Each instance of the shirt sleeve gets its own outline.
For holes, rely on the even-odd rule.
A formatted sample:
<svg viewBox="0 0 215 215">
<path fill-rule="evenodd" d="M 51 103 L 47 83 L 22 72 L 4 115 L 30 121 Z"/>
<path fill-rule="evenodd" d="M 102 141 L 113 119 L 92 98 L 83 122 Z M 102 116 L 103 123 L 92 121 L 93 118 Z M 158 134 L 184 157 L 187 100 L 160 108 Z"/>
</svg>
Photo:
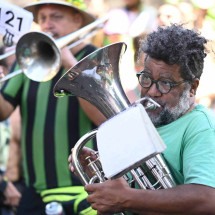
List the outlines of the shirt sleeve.
<svg viewBox="0 0 215 215">
<path fill-rule="evenodd" d="M 187 142 L 183 150 L 183 165 L 184 183 L 187 184 L 193 183 L 194 184 L 200 184 L 215 187 L 215 132 L 214 128 L 211 127 L 204 130 L 199 131 L 190 138 Z M 201 124 L 199 124 L 199 127 L 201 127 Z"/>
</svg>

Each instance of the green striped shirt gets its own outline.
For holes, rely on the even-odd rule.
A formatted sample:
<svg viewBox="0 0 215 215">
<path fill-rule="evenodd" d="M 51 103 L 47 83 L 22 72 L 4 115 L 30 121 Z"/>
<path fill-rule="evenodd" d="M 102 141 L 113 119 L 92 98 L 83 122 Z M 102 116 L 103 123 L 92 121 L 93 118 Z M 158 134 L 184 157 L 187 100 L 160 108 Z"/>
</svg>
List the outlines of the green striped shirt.
<svg viewBox="0 0 215 215">
<path fill-rule="evenodd" d="M 90 121 L 80 107 L 77 98 L 66 96 L 62 98 L 56 98 L 53 94 L 53 90 L 54 86 L 59 79 L 65 72 L 62 68 L 52 80 L 45 82 L 36 82 L 29 79 L 23 74 L 18 75 L 6 82 L 2 89 L 2 93 L 5 99 L 15 106 L 20 104 L 22 119 L 22 132 L 21 143 L 24 175 L 27 185 L 32 186 L 38 191 L 52 188 L 81 185 L 80 181 L 69 171 L 68 164 L 68 159 L 71 149 L 81 136 L 95 127 Z M 80 52 L 75 56 L 79 60 L 95 50 L 94 46 L 88 45 Z"/>
</svg>

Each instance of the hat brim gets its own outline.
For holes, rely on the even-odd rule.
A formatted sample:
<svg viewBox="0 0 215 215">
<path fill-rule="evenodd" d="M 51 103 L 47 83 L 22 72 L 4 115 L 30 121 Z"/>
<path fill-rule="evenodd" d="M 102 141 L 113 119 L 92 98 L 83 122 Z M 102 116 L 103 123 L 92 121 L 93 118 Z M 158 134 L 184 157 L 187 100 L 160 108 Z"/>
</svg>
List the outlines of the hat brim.
<svg viewBox="0 0 215 215">
<path fill-rule="evenodd" d="M 77 11 L 82 15 L 83 19 L 83 26 L 85 26 L 95 21 L 95 17 L 84 11 L 80 9 L 75 6 L 74 6 L 70 3 L 65 2 L 61 1 L 57 1 L 51 0 L 53 1 L 41 1 L 29 4 L 25 6 L 24 5 L 24 9 L 28 10 L 28 11 L 32 12 L 32 13 L 34 17 L 34 20 L 37 24 L 37 12 L 39 7 L 43 5 L 46 5 L 51 4 L 65 6 L 72 9 Z"/>
</svg>

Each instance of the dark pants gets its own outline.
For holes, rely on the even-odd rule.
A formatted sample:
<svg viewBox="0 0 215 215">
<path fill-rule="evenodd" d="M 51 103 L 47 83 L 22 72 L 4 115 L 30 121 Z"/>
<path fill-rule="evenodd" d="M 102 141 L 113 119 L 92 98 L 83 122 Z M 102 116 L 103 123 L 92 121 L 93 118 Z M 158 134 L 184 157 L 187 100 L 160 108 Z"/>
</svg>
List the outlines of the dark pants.
<svg viewBox="0 0 215 215">
<path fill-rule="evenodd" d="M 34 190 L 35 189 L 31 187 L 29 188 L 25 188 L 22 194 L 22 197 L 19 205 L 17 211 L 17 215 L 45 215 L 45 205 L 42 200 L 40 195 Z"/>
<path fill-rule="evenodd" d="M 15 215 L 15 210 L 14 212 L 13 208 L 5 206 L 0 206 L 0 215 Z"/>
<path fill-rule="evenodd" d="M 1 192 L 0 195 L 0 215 L 15 215 L 17 210 L 17 207 L 13 207 L 6 205 L 3 203 L 5 199 L 4 195 Z M 13 182 L 13 185 L 17 188 L 15 189 L 19 189 L 17 190 L 22 193 L 24 188 L 25 188 L 24 182 L 23 181 L 21 177 L 20 180 L 19 180 L 15 182 Z"/>
</svg>

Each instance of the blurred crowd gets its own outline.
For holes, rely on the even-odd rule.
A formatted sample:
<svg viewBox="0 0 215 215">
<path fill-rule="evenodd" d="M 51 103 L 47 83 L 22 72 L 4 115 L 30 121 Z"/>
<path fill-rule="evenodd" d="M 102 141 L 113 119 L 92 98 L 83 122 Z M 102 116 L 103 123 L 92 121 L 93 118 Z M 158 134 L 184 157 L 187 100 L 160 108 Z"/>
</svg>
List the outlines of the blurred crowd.
<svg viewBox="0 0 215 215">
<path fill-rule="evenodd" d="M 120 63 L 120 75 L 123 87 L 130 101 L 133 102 L 139 98 L 139 92 L 138 83 L 136 79 L 135 73 L 140 71 L 143 67 L 141 59 L 144 57 L 139 54 L 139 50 L 140 44 L 148 33 L 153 31 L 159 26 L 168 25 L 172 23 L 180 23 L 185 25 L 190 28 L 195 28 L 209 40 L 208 51 L 203 75 L 202 76 L 201 84 L 197 92 L 197 101 L 215 110 L 215 90 L 214 86 L 215 78 L 215 74 L 214 70 L 215 66 L 215 0 L 126 0 L 85 0 L 87 11 L 99 19 L 108 13 L 109 18 L 102 28 L 90 39 L 93 44 L 98 47 L 102 47 L 109 44 L 117 42 L 126 42 L 127 49 Z M 5 171 L 8 170 L 7 176 L 11 181 L 16 182 L 20 180 L 21 176 L 20 164 L 17 160 L 21 159 L 20 156 L 19 147 L 15 144 L 14 148 L 9 152 L 9 148 L 5 148 L 3 153 L 5 157 L 0 157 L 0 168 Z M 18 143 L 20 139 L 20 128 L 8 125 L 19 125 L 19 115 L 14 113 L 15 116 L 9 119 L 10 123 L 7 121 L 0 123 L 0 130 L 7 130 L 4 137 L 0 134 L 0 150 L 1 148 L 1 142 L 8 142 L 13 141 L 12 134 L 16 134 L 15 139 Z M 7 60 L 0 60 L 0 68 L 6 75 L 10 69 L 11 65 L 9 57 Z M 32 0 L 3 0 L 22 7 L 28 3 L 32 3 Z M 10 153 L 14 153 L 13 157 L 17 157 L 15 164 L 9 162 L 5 163 L 5 158 Z M 35 22 L 32 27 L 32 31 L 40 29 Z M 9 170 L 16 165 L 17 169 L 10 171 Z M 8 51 L 3 47 L 1 53 Z M 3 46 L 1 39 L 1 47 Z"/>
<path fill-rule="evenodd" d="M 197 95 L 199 102 L 203 102 L 208 106 L 210 106 L 210 102 L 205 103 L 207 97 L 208 102 L 214 95 L 213 84 L 215 77 L 211 68 L 214 66 L 214 56 L 215 26 L 215 1 L 207 0 L 203 1 L 199 0 L 85 0 L 86 10 L 98 18 L 102 17 L 107 14 L 109 14 L 109 20 L 102 30 L 98 31 L 91 41 L 98 47 L 101 47 L 108 44 L 120 41 L 124 41 L 128 47 L 121 64 L 122 68 L 120 71 L 122 78 L 122 83 L 131 100 L 135 100 L 137 98 L 133 93 L 138 94 L 136 87 L 137 87 L 136 77 L 132 73 L 142 70 L 138 60 L 142 57 L 138 55 L 138 50 L 140 41 L 143 40 L 146 34 L 154 30 L 157 26 L 168 25 L 171 23 L 182 23 L 188 27 L 197 29 L 210 41 L 208 49 L 210 51 L 206 61 L 205 71 Z M 31 0 L 4 0 L 22 7 L 31 2 Z M 39 28 L 34 22 L 31 30 L 38 30 Z M 134 62 L 128 65 L 130 61 L 126 60 L 134 57 Z M 125 68 L 127 72 L 123 72 Z"/>
</svg>

